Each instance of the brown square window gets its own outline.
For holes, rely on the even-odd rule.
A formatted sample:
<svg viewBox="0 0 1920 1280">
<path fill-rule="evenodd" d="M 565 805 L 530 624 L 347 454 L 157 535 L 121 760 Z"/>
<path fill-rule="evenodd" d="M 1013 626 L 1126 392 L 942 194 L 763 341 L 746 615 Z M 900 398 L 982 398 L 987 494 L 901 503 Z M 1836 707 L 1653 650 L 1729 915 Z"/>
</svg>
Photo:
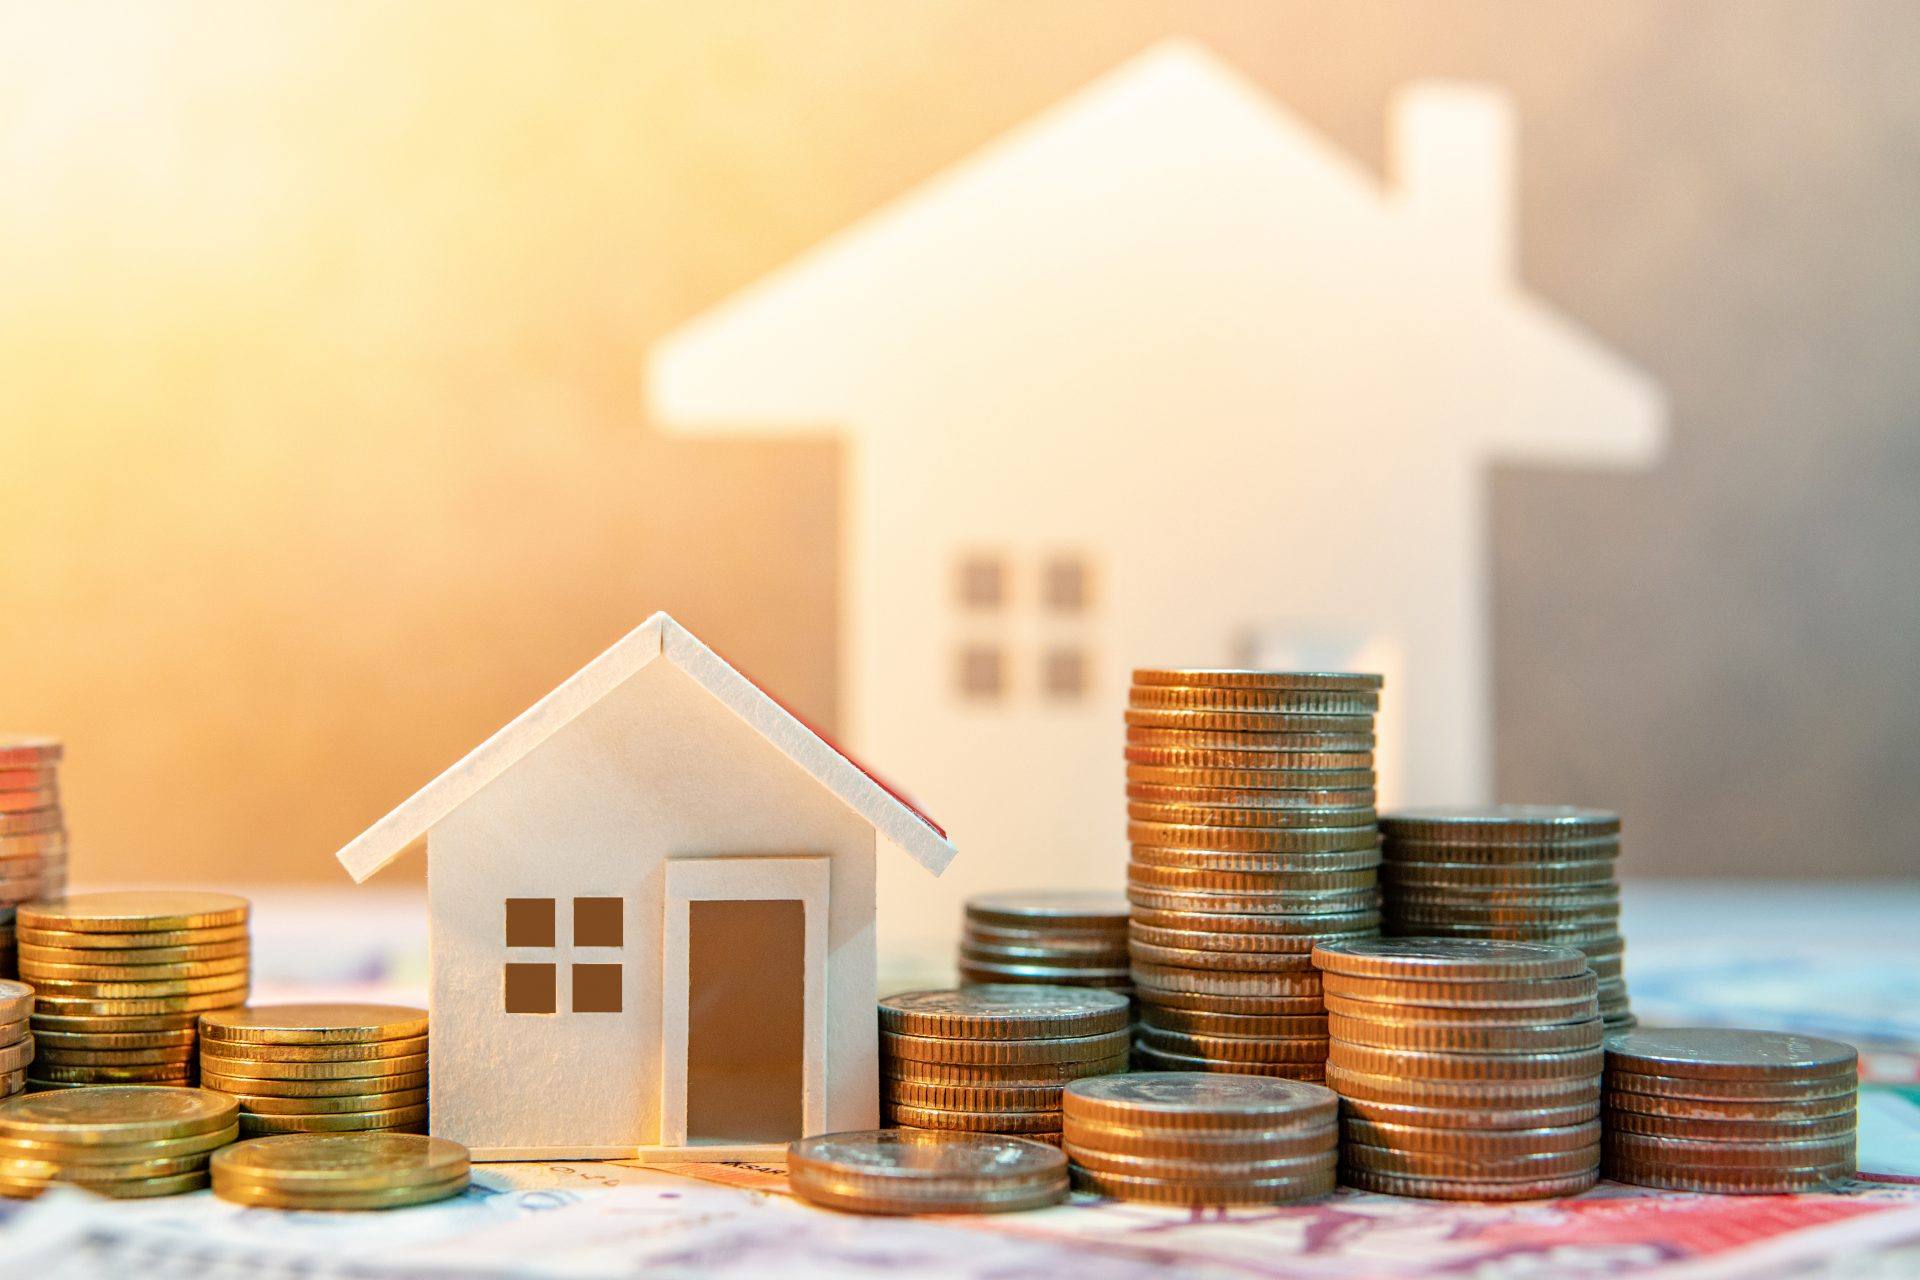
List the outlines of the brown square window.
<svg viewBox="0 0 1920 1280">
<path fill-rule="evenodd" d="M 506 945 L 510 947 L 551 947 L 555 945 L 555 902 L 549 898 L 508 898 L 506 902 Z"/>
<path fill-rule="evenodd" d="M 1004 691 L 1005 678 L 1003 656 L 999 648 L 983 645 L 969 645 L 960 652 L 958 678 L 960 693 L 969 699 L 982 700 L 998 699 Z"/>
<path fill-rule="evenodd" d="M 573 940 L 575 946 L 608 947 L 619 947 L 623 945 L 622 899 L 615 897 L 577 898 L 573 899 Z"/>
<path fill-rule="evenodd" d="M 550 1014 L 556 1011 L 556 965 L 549 963 L 507 963 L 505 967 L 505 1011 L 514 1014 Z"/>
<path fill-rule="evenodd" d="M 1043 688 L 1048 697 L 1058 699 L 1078 699 L 1085 694 L 1089 678 L 1087 658 L 1083 651 L 1073 648 L 1054 648 L 1045 653 L 1043 668 Z"/>
<path fill-rule="evenodd" d="M 967 609 L 980 610 L 998 609 L 1004 604 L 1006 595 L 1005 566 L 1000 560 L 989 556 L 978 555 L 965 558 L 959 565 L 958 590 L 961 604 Z"/>
<path fill-rule="evenodd" d="M 572 965 L 572 1010 L 577 1013 L 618 1013 L 622 1011 L 622 968 L 621 964 L 577 963 Z"/>
<path fill-rule="evenodd" d="M 1042 598 L 1045 607 L 1051 612 L 1072 613 L 1082 612 L 1088 607 L 1090 594 L 1090 575 L 1086 564 L 1076 557 L 1061 556 L 1049 560 L 1045 566 L 1042 581 Z"/>
</svg>

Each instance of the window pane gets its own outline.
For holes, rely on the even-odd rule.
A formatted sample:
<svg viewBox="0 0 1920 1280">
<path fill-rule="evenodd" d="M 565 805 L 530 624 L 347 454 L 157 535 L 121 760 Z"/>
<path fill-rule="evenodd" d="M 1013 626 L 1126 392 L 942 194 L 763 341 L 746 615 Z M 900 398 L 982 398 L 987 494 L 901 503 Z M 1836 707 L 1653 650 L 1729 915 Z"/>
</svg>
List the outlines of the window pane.
<svg viewBox="0 0 1920 1280">
<path fill-rule="evenodd" d="M 577 1013 L 618 1013 L 622 1011 L 622 968 L 621 964 L 577 963 L 572 966 L 572 1010 Z"/>
<path fill-rule="evenodd" d="M 620 947 L 623 943 L 622 899 L 615 897 L 596 897 L 592 898 L 574 898 L 573 903 L 573 938 L 575 946 Z"/>
<path fill-rule="evenodd" d="M 967 698 L 984 700 L 999 698 L 1004 690 L 1005 678 L 1003 655 L 999 649 L 985 645 L 972 645 L 964 648 L 959 655 L 958 683 L 961 694 Z"/>
<path fill-rule="evenodd" d="M 1048 697 L 1063 699 L 1077 699 L 1085 694 L 1089 678 L 1088 661 L 1085 652 L 1074 648 L 1055 648 L 1046 653 L 1043 665 L 1043 686 Z"/>
<path fill-rule="evenodd" d="M 556 966 L 550 963 L 542 964 L 508 963 L 505 967 L 505 1011 L 514 1014 L 550 1014 L 556 1012 Z"/>
<path fill-rule="evenodd" d="M 537 898 L 510 898 L 506 901 L 506 945 L 510 947 L 551 947 L 555 945 L 555 904 L 553 899 Z"/>
<path fill-rule="evenodd" d="M 968 609 L 987 610 L 998 609 L 1005 603 L 1006 589 L 1006 573 L 1004 564 L 997 557 L 976 555 L 963 559 L 959 566 L 958 589 L 961 604 Z"/>
<path fill-rule="evenodd" d="M 1075 613 L 1084 611 L 1088 607 L 1090 594 L 1090 571 L 1079 556 L 1061 555 L 1049 560 L 1043 570 L 1042 595 L 1044 606 L 1050 611 Z"/>
</svg>

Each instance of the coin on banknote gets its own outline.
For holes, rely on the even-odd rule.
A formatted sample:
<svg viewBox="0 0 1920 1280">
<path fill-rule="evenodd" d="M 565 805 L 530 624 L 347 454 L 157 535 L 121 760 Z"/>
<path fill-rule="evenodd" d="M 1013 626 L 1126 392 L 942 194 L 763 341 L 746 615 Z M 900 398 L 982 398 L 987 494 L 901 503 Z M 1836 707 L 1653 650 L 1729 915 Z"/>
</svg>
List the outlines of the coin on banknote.
<svg viewBox="0 0 1920 1280">
<path fill-rule="evenodd" d="M 202 1089 L 100 1086 L 94 1088 L 14 1098 L 0 1104 L 0 1137 L 89 1145 L 97 1143 L 134 1143 L 178 1138 L 225 1128 L 237 1122 L 238 1108 L 232 1100 Z"/>
<path fill-rule="evenodd" d="M 1003 1135 L 931 1130 L 896 1129 L 829 1134 L 799 1140 L 789 1145 L 788 1173 L 790 1188 L 803 1199 L 842 1210 L 872 1213 L 955 1213 L 1004 1211 L 1040 1207 L 1063 1200 L 1068 1190 L 1066 1157 L 1058 1150 L 1041 1143 Z"/>
<path fill-rule="evenodd" d="M 270 1191 L 289 1197 L 344 1195 L 348 1193 L 400 1192 L 423 1188 L 445 1189 L 451 1183 L 463 1184 L 469 1172 L 469 1151 L 458 1143 L 422 1135 L 379 1133 L 283 1135 L 249 1140 L 221 1150 L 211 1162 L 216 1194 L 233 1199 L 229 1193 L 248 1189 Z"/>
</svg>

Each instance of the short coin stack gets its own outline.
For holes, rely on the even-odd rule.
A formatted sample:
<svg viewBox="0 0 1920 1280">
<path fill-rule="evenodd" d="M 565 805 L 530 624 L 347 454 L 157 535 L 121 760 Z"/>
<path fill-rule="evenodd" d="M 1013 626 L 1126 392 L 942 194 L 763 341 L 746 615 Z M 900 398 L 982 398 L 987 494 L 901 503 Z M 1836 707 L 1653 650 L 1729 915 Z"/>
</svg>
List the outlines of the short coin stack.
<svg viewBox="0 0 1920 1280">
<path fill-rule="evenodd" d="M 1068 1080 L 1125 1070 L 1128 1056 L 1128 1001 L 1116 993 L 1085 988 L 1007 984 L 905 993 L 880 1000 L 883 1122 L 912 1128 L 1024 1135 L 1057 1144 L 1061 1127 L 1061 1090 Z"/>
<path fill-rule="evenodd" d="M 24 1092 L 26 1085 L 26 1070 L 34 1055 L 34 1043 L 29 1028 L 29 1018 L 33 1001 L 33 991 L 30 986 L 13 980 L 0 979 L 0 1100 Z"/>
<path fill-rule="evenodd" d="M 247 1205 L 282 1209 L 331 1211 L 388 1209 L 424 1204 L 458 1195 L 470 1183 L 469 1149 L 457 1143 L 420 1134 L 364 1132 L 329 1134 L 294 1134 L 245 1140 L 216 1153 L 211 1166 L 213 1191 L 220 1198 Z"/>
<path fill-rule="evenodd" d="M 1743 1194 L 1776 1194 L 1823 1189 L 1853 1176 L 1856 1154 L 1857 1053 L 1852 1046 L 1830 1040 L 1763 1031 L 1681 1028 L 1626 1032 L 1607 1039 L 1605 1081 L 1605 1173 L 1614 1180 L 1675 1190 Z"/>
<path fill-rule="evenodd" d="M 1379 939 L 1322 946 L 1313 954 L 1325 977 L 1331 1035 L 1327 1083 L 1342 1097 L 1342 1181 L 1368 1191 L 1440 1199 L 1520 1200 L 1575 1193 L 1595 1185 L 1601 1157 L 1599 1107 L 1603 1025 L 1597 1013 L 1596 982 L 1580 952 L 1571 948 L 1457 939 Z"/>
<path fill-rule="evenodd" d="M 16 976 L 14 917 L 17 904 L 65 892 L 67 840 L 58 792 L 57 771 L 64 750 L 56 740 L 36 738 L 0 737 L 0 977 Z"/>
<path fill-rule="evenodd" d="M 232 1101 L 199 1089 L 143 1086 L 101 1086 L 19 1097 L 0 1103 L 0 1195 L 30 1198 L 56 1183 L 74 1184 L 99 1194 L 124 1198 L 170 1195 L 207 1186 L 209 1157 L 237 1137 L 236 1109 Z"/>
<path fill-rule="evenodd" d="M 820 1135 L 790 1143 L 788 1157 L 788 1179 L 791 1190 L 803 1200 L 843 1211 L 879 1214 L 932 1214 L 1007 1212 L 1039 1208 L 1064 1200 L 1069 1189 L 1066 1159 L 1055 1147 L 1017 1137 L 980 1133 L 940 1132 L 905 1128 Z"/>
<path fill-rule="evenodd" d="M 1154 1072 L 1097 1077 L 1071 1083 L 1064 1094 L 1064 1148 L 1079 1188 L 1119 1199 L 1189 1205 L 1270 1204 L 1327 1194 L 1335 1185 L 1338 1141 L 1335 1094 L 1320 1085 L 1252 1075 Z"/>
<path fill-rule="evenodd" d="M 1376 935 L 1380 925 L 1376 871 L 1381 857 L 1374 805 L 1373 722 L 1382 678 L 1367 674 L 1175 669 L 1136 669 L 1126 718 L 1131 956 L 1140 1013 L 1138 1065 L 1154 1070 L 1206 1070 L 1320 1080 L 1328 1046 L 1319 979 L 1308 955 L 1318 941 Z"/>
<path fill-rule="evenodd" d="M 958 966 L 963 984 L 1029 983 L 1100 987 L 1131 995 L 1127 934 L 1128 904 L 1120 894 L 1067 891 L 1032 891 L 982 895 L 967 900 Z"/>
<path fill-rule="evenodd" d="M 427 1011 L 391 1005 L 318 1003 L 246 1007 L 203 1015 L 200 1026 L 200 1065 L 202 1086 L 231 1096 L 239 1103 L 242 1136 L 311 1132 L 371 1131 L 424 1132 L 427 1118 Z"/>
<path fill-rule="evenodd" d="M 1624 942 L 1619 927 L 1620 893 L 1615 871 L 1620 848 L 1620 819 L 1614 812 L 1565 806 L 1499 805 L 1483 807 L 1411 809 L 1381 816 L 1384 859 L 1382 869 L 1384 932 L 1389 935 L 1469 937 L 1578 947 L 1599 979 L 1600 1005 L 1610 1031 L 1634 1025 L 1623 975 Z"/>
<path fill-rule="evenodd" d="M 192 1083 L 197 1019 L 202 1012 L 243 1004 L 249 987 L 248 902 L 219 892 L 144 891 L 83 894 L 22 905 L 18 918 L 21 975 L 37 992 L 31 1019 L 36 1047 L 28 1084 L 41 1088 L 127 1083 L 184 1085 Z"/>
</svg>

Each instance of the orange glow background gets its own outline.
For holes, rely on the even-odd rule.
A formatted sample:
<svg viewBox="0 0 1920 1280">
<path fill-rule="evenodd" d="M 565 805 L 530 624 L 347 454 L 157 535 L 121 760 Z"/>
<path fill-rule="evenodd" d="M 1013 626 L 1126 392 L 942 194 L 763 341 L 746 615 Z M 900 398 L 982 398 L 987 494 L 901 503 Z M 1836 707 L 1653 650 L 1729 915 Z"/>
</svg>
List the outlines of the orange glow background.
<svg viewBox="0 0 1920 1280">
<path fill-rule="evenodd" d="M 76 882 L 341 880 L 331 852 L 657 607 L 674 613 L 813 722 L 832 729 L 839 455 L 832 442 L 663 440 L 640 418 L 640 361 L 651 340 L 1168 33 L 1199 35 L 1376 172 L 1388 92 L 1421 74 L 1487 77 L 1514 91 L 1525 133 L 1521 227 L 1526 278 L 1660 378 L 1741 378 L 1775 363 L 1702 360 L 1657 289 L 1706 245 L 1765 262 L 1787 298 L 1825 267 L 1738 220 L 1764 189 L 1798 190 L 1797 154 L 1866 174 L 1896 163 L 1837 145 L 1854 120 L 1836 89 L 1887 80 L 1882 110 L 1914 102 L 1909 66 L 1875 19 L 1814 23 L 1789 6 L 1448 4 L 869 3 L 6 4 L 0 33 L 0 729 L 62 736 Z M 1756 402 L 1696 395 L 1676 380 L 1676 459 L 1664 478 L 1495 489 L 1496 585 L 1536 591 L 1497 612 L 1502 790 L 1559 767 L 1581 795 L 1650 796 L 1640 811 L 1683 860 L 1702 845 L 1659 807 L 1674 778 L 1615 743 L 1584 757 L 1529 746 L 1517 717 L 1562 711 L 1567 669 L 1594 671 L 1586 708 L 1617 697 L 1604 666 L 1662 623 L 1628 617 L 1619 647 L 1529 663 L 1530 615 L 1560 539 L 1539 533 L 1556 511 L 1596 511 L 1615 494 L 1667 511 L 1703 509 L 1689 476 L 1725 472 L 1700 446 L 1714 413 L 1754 431 Z M 1911 857 L 1858 815 L 1915 808 L 1909 772 L 1870 796 L 1809 786 L 1805 803 L 1838 805 L 1851 830 L 1804 806 L 1795 820 L 1826 833 L 1843 871 L 1910 872 Z M 1742 546 L 1642 534 L 1673 580 L 1707 574 Z M 1756 818 L 1737 857 L 1745 870 L 1790 869 L 1805 843 Z M 1639 149 L 1668 136 L 1733 157 L 1730 188 Z M 1626 560 L 1607 560 L 1592 589 L 1639 592 L 1645 580 Z M 1913 697 L 1901 689 L 1883 740 L 1912 743 Z M 1768 396 L 1764 407 L 1829 425 L 1841 415 Z M 1642 199 L 1600 209 L 1623 173 L 1640 175 Z M 1886 657 L 1877 647 L 1853 671 L 1863 689 Z"/>
</svg>

